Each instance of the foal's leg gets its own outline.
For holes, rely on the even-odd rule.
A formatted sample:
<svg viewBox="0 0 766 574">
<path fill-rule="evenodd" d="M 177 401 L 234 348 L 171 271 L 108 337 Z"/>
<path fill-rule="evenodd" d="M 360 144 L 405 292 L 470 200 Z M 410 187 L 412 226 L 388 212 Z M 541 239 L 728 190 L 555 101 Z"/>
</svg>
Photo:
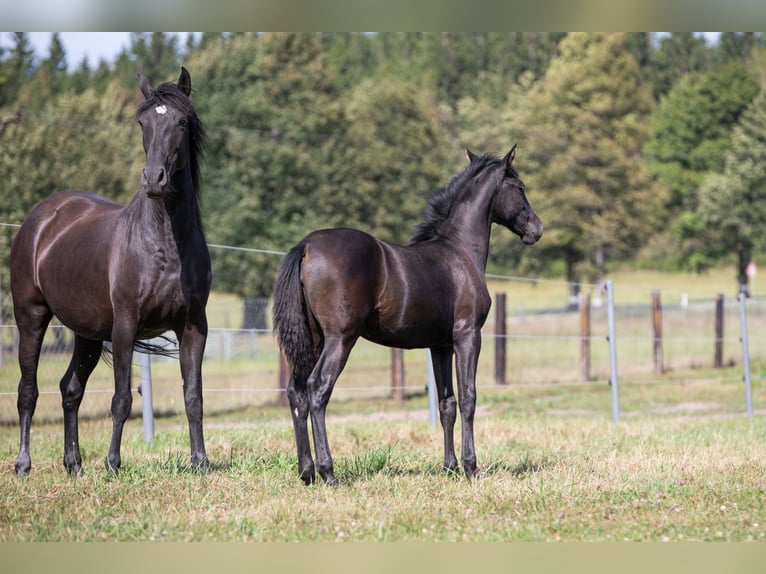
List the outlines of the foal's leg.
<svg viewBox="0 0 766 574">
<path fill-rule="evenodd" d="M 462 443 L 461 458 L 466 476 L 473 479 L 477 470 L 473 428 L 476 400 L 475 380 L 477 365 L 481 344 L 481 335 L 478 330 L 459 341 L 456 345 L 456 364 L 458 384 L 458 394 L 462 427 Z"/>
<path fill-rule="evenodd" d="M 64 466 L 70 474 L 82 475 L 82 461 L 79 447 L 78 424 L 78 414 L 88 378 L 97 365 L 101 355 L 102 347 L 102 342 L 83 338 L 76 335 L 74 349 L 70 364 L 60 384 L 64 417 Z"/>
<path fill-rule="evenodd" d="M 130 386 L 131 378 L 131 364 L 133 352 L 134 339 L 136 331 L 134 326 L 116 317 L 112 333 L 112 348 L 115 388 L 111 406 L 111 412 L 113 424 L 112 437 L 108 454 L 105 463 L 107 470 L 116 474 L 119 470 L 121 463 L 120 449 L 124 425 L 130 413 L 132 405 L 132 398 Z"/>
<path fill-rule="evenodd" d="M 295 436 L 298 458 L 299 476 L 307 486 L 315 482 L 315 468 L 310 447 L 308 431 L 309 400 L 306 385 L 306 375 L 294 372 L 291 377 L 287 389 L 287 396 L 289 401 Z"/>
<path fill-rule="evenodd" d="M 308 379 L 307 383 L 317 468 L 320 475 L 326 483 L 332 486 L 338 485 L 333 470 L 333 464 L 326 432 L 325 419 L 326 408 L 336 381 L 345 366 L 348 356 L 356 341 L 356 337 L 349 339 L 338 337 L 325 337 L 324 347 L 317 363 Z"/>
<path fill-rule="evenodd" d="M 185 407 L 189 429 L 192 468 L 196 468 L 203 472 L 207 471 L 209 463 L 205 448 L 202 423 L 203 417 L 202 377 L 201 370 L 207 335 L 207 321 L 204 311 L 196 324 L 187 323 L 184 333 L 176 333 L 180 342 L 179 346 L 180 364 L 183 381 Z"/>
<path fill-rule="evenodd" d="M 20 445 L 19 452 L 15 465 L 17 475 L 28 475 L 31 468 L 30 448 L 29 450 L 31 422 L 39 395 L 37 379 L 37 371 L 43 338 L 48 325 L 52 317 L 52 313 L 46 306 L 30 306 L 24 309 L 16 308 L 16 318 L 19 331 L 19 345 L 18 358 L 21 374 L 18 390 L 17 408 L 19 417 L 20 429 Z"/>
<path fill-rule="evenodd" d="M 439 400 L 439 413 L 444 436 L 444 469 L 450 471 L 457 471 L 458 464 L 454 448 L 454 426 L 456 421 L 457 407 L 453 389 L 452 376 L 452 362 L 453 352 L 451 348 L 431 348 L 431 358 L 434 370 L 435 382 Z"/>
</svg>

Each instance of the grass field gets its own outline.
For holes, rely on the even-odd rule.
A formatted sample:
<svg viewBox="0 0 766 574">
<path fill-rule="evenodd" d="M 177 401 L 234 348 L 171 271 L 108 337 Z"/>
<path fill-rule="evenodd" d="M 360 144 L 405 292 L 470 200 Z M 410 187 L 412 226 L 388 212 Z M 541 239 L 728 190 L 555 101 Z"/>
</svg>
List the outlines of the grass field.
<svg viewBox="0 0 766 574">
<path fill-rule="evenodd" d="M 281 408 L 269 407 L 206 420 L 207 445 L 213 468 L 208 475 L 200 476 L 187 468 L 188 440 L 182 417 L 161 419 L 154 444 L 145 446 L 137 423 L 130 420 L 123 447 L 124 470 L 118 478 L 110 479 L 101 463 L 108 448 L 110 426 L 106 419 L 82 424 L 81 435 L 86 475 L 78 479 L 67 477 L 61 464 L 62 432 L 58 426 L 44 425 L 33 431 L 33 473 L 26 479 L 13 476 L 16 429 L 0 428 L 3 455 L 0 461 L 0 541 L 245 541 L 737 541 L 764 540 L 766 527 L 766 419 L 717 411 L 705 397 L 712 391 L 702 384 L 663 392 L 650 400 L 665 402 L 667 409 L 654 416 L 632 416 L 630 407 L 618 425 L 607 416 L 608 393 L 597 387 L 580 390 L 576 397 L 561 391 L 523 389 L 487 395 L 481 403 L 476 428 L 480 475 L 475 482 L 441 471 L 441 432 L 429 426 L 423 401 L 402 412 L 392 401 L 382 401 L 379 409 L 340 402 L 327 421 L 340 487 L 303 486 L 297 476 L 291 425 Z M 626 393 L 625 403 L 638 409 L 646 397 Z"/>
<path fill-rule="evenodd" d="M 205 366 L 206 439 L 213 470 L 204 476 L 188 469 L 188 442 L 176 364 L 161 364 L 154 368 L 156 432 L 153 444 L 143 443 L 138 396 L 122 444 L 123 472 L 116 478 L 108 476 L 103 465 L 112 429 L 108 414 L 110 372 L 105 367 L 90 385 L 106 391 L 87 397 L 80 433 L 86 475 L 78 479 L 67 476 L 62 466 L 63 438 L 56 392 L 44 396 L 32 432 L 32 475 L 20 480 L 12 472 L 19 441 L 16 424 L 0 425 L 0 541 L 655 541 L 760 541 L 766 539 L 766 401 L 761 384 L 766 367 L 763 352 L 753 363 L 755 417 L 746 418 L 738 348 L 727 347 L 727 368 L 713 371 L 707 364 L 712 350 L 707 343 L 697 352 L 687 334 L 666 346 L 667 371 L 655 385 L 640 383 L 651 371 L 649 345 L 644 349 L 643 318 L 620 323 L 625 340 L 621 347 L 620 423 L 613 423 L 604 354 L 594 350 L 594 383 L 577 383 L 577 341 L 550 345 L 519 339 L 510 342 L 509 385 L 497 386 L 492 382 L 492 344 L 486 342 L 480 368 L 476 439 L 480 476 L 475 482 L 441 471 L 442 431 L 429 425 L 427 399 L 422 391 L 411 392 L 405 402 L 394 401 L 373 385 L 388 384 L 388 352 L 369 344 L 356 349 L 328 410 L 328 432 L 340 486 L 305 486 L 298 480 L 291 423 L 285 408 L 277 406 L 275 348 L 266 334 L 257 361 L 209 362 Z M 625 304 L 645 303 L 651 289 L 661 289 L 668 304 L 683 292 L 691 299 L 707 299 L 732 287 L 732 274 L 720 272 L 699 280 L 646 272 L 626 272 L 614 279 Z M 576 317 L 541 318 L 530 311 L 564 305 L 566 291 L 560 284 L 515 283 L 508 290 L 509 308 L 525 309 L 512 328 L 542 337 L 576 331 Z M 239 326 L 237 301 L 217 295 L 210 306 L 226 320 L 210 326 Z M 421 354 L 407 352 L 407 378 L 420 381 L 426 365 Z M 682 322 L 667 314 L 665 331 L 672 340 Z M 689 316 L 683 322 L 693 335 L 707 325 Z M 736 325 L 727 319 L 727 338 L 737 339 Z M 594 311 L 594 333 L 603 334 L 600 315 Z M 343 392 L 366 384 L 374 387 L 367 393 Z M 2 379 L 7 388 L 15 388 L 14 373 Z M 223 392 L 236 383 L 246 389 L 238 393 Z M 750 325 L 754 336 L 762 329 L 760 319 Z M 493 294 L 508 284 L 491 285 Z M 44 389 L 55 391 L 55 378 Z"/>
</svg>

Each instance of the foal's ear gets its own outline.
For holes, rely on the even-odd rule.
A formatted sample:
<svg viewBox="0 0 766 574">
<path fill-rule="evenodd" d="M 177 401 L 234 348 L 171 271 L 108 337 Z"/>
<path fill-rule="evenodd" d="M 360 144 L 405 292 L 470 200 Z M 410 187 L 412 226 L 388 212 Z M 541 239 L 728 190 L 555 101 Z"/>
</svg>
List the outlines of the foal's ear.
<svg viewBox="0 0 766 574">
<path fill-rule="evenodd" d="M 511 149 L 506 155 L 503 161 L 503 162 L 506 166 L 510 166 L 512 163 L 515 157 L 517 144 L 514 144 L 514 145 Z"/>
<path fill-rule="evenodd" d="M 469 162 L 469 163 L 474 161 L 476 160 L 478 156 L 471 151 L 471 150 L 466 147 L 465 150 L 467 158 Z"/>
<path fill-rule="evenodd" d="M 186 68 L 182 66 L 181 69 L 181 73 L 177 85 L 180 90 L 188 97 L 191 93 L 191 80 L 190 75 Z"/>
<path fill-rule="evenodd" d="M 151 98 L 153 94 L 153 89 L 150 84 L 147 78 L 140 73 L 138 73 L 139 83 L 140 89 L 142 93 L 147 100 Z"/>
</svg>

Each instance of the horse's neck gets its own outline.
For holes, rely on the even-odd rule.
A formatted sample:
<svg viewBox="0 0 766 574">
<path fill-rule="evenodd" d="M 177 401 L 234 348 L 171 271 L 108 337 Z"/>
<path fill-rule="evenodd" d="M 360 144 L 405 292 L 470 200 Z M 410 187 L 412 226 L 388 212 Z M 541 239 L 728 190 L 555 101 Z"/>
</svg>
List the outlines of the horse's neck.
<svg viewBox="0 0 766 574">
<path fill-rule="evenodd" d="M 485 271 L 488 257 L 491 222 L 490 214 L 491 198 L 485 194 L 479 193 L 474 201 L 461 204 L 445 223 L 448 227 L 444 235 L 461 248 L 481 272 Z"/>
</svg>

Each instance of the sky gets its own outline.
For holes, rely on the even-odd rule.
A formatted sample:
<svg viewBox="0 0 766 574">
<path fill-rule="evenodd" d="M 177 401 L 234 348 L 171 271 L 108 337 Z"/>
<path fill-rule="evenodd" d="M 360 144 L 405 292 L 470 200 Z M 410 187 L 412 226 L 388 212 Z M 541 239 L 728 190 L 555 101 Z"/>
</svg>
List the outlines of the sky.
<svg viewBox="0 0 766 574">
<path fill-rule="evenodd" d="M 130 46 L 130 32 L 58 32 L 65 49 L 69 70 L 75 70 L 82 61 L 83 57 L 87 57 L 90 68 L 97 67 L 100 60 L 112 61 L 125 48 Z M 28 32 L 29 38 L 38 58 L 42 59 L 48 55 L 52 32 Z M 178 32 L 180 46 L 185 45 L 187 32 Z M 0 41 L 1 46 L 7 47 L 11 44 L 7 37 L 3 37 Z"/>
</svg>

